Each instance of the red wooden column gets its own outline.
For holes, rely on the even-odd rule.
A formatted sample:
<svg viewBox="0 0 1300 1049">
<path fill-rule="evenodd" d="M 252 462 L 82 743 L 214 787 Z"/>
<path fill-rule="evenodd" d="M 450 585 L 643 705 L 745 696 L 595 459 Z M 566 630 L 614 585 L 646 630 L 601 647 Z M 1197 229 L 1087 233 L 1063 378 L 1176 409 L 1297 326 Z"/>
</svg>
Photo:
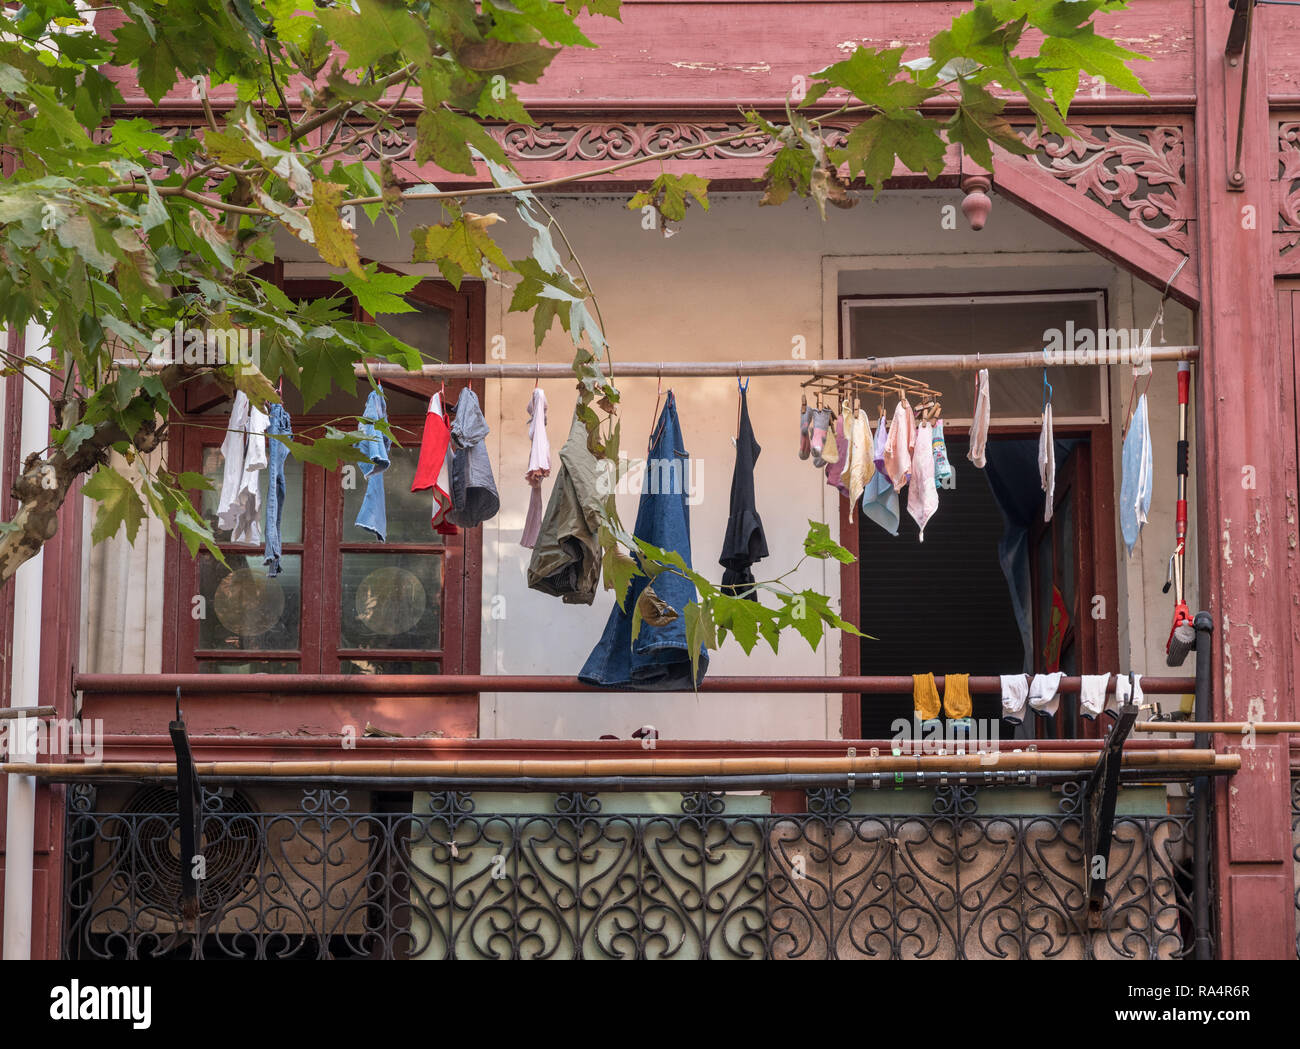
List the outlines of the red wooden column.
<svg viewBox="0 0 1300 1049">
<path fill-rule="evenodd" d="M 1233 14 L 1225 0 L 1196 0 L 1198 237 L 1200 253 L 1202 355 L 1196 397 L 1200 505 L 1197 514 L 1201 593 L 1207 596 L 1215 627 L 1215 718 L 1277 720 L 1287 715 L 1291 684 L 1290 594 L 1285 450 L 1289 380 L 1278 337 L 1270 227 L 1270 162 L 1274 152 L 1266 97 L 1267 19 L 1255 11 L 1244 133 L 1244 191 L 1232 192 L 1228 181 L 1234 158 L 1243 64 L 1230 65 L 1223 52 Z M 1294 956 L 1294 908 L 1290 837 L 1288 764 L 1285 737 L 1258 737 L 1252 748 L 1229 740 L 1224 750 L 1242 752 L 1242 772 L 1217 786 L 1215 884 L 1220 920 L 1219 953 L 1224 958 L 1286 958 Z"/>
</svg>

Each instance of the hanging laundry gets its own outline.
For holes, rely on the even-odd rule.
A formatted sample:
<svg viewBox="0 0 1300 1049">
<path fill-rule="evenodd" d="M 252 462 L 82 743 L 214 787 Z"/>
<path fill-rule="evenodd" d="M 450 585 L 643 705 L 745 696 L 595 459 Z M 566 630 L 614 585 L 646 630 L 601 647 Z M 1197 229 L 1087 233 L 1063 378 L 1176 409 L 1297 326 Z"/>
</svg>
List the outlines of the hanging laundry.
<svg viewBox="0 0 1300 1049">
<path fill-rule="evenodd" d="M 849 522 L 853 522 L 855 510 L 866 489 L 868 483 L 875 474 L 870 424 L 865 412 L 860 408 L 853 414 L 850 440 L 851 452 L 851 464 L 849 474 Z"/>
<path fill-rule="evenodd" d="M 989 375 L 987 369 L 981 369 L 977 372 L 975 397 L 969 437 L 969 447 L 967 458 L 978 468 L 982 469 L 986 466 L 985 451 L 990 422 L 990 398 Z"/>
<path fill-rule="evenodd" d="M 912 464 L 912 453 L 916 436 L 916 425 L 914 413 L 905 397 L 901 397 L 897 407 L 888 434 L 884 456 L 885 468 L 892 482 L 895 491 L 899 493 L 911 478 Z"/>
<path fill-rule="evenodd" d="M 884 464 L 885 448 L 887 440 L 886 423 L 883 414 L 877 426 L 872 452 L 866 453 L 873 456 L 874 472 L 867 484 L 862 496 L 861 504 L 864 515 L 893 536 L 897 536 L 900 520 L 899 496 L 893 486 Z"/>
<path fill-rule="evenodd" d="M 1107 696 L 1110 674 L 1105 673 L 1098 675 L 1085 675 L 1081 676 L 1080 697 L 1080 713 L 1089 720 L 1093 720 L 1106 709 Z"/>
<path fill-rule="evenodd" d="M 928 721 L 938 718 L 941 707 L 936 681 L 933 672 L 913 676 L 914 717 L 922 721 Z"/>
<path fill-rule="evenodd" d="M 443 535 L 457 535 L 458 529 L 448 516 L 452 504 L 449 459 L 450 430 L 445 418 L 441 392 L 430 398 L 421 443 L 421 448 L 411 488 L 411 492 L 432 489 L 431 525 L 434 531 Z"/>
<path fill-rule="evenodd" d="M 500 502 L 491 468 L 490 456 L 484 442 L 490 430 L 482 413 L 477 396 L 467 385 L 460 393 L 457 403 L 455 420 L 450 429 L 452 454 L 450 470 L 452 509 L 448 515 L 453 523 L 466 528 L 475 527 L 495 516 L 499 509 Z"/>
<path fill-rule="evenodd" d="M 222 488 L 219 495 L 217 528 L 230 531 L 230 543 L 261 543 L 259 520 L 261 513 L 260 471 L 268 465 L 265 432 L 269 420 L 267 415 L 252 405 L 244 391 L 238 391 L 234 399 L 226 436 L 221 447 L 224 463 Z"/>
<path fill-rule="evenodd" d="M 1000 684 L 1002 696 L 1002 718 L 1014 724 L 1021 724 L 1024 715 L 1030 682 L 1026 674 L 1000 675 Z"/>
<path fill-rule="evenodd" d="M 1153 457 L 1148 415 L 1147 397 L 1145 392 L 1139 399 L 1122 447 L 1122 475 L 1119 508 L 1121 530 L 1128 553 L 1132 555 L 1150 508 L 1153 488 Z"/>
<path fill-rule="evenodd" d="M 973 703 L 969 687 L 969 674 L 956 674 L 950 673 L 945 675 L 945 682 L 943 702 L 943 712 L 948 719 L 968 719 L 973 711 Z"/>
<path fill-rule="evenodd" d="M 534 388 L 527 410 L 529 415 L 529 435 L 531 442 L 529 462 L 525 478 L 531 489 L 528 509 L 520 542 L 524 548 L 534 548 L 540 531 L 542 516 L 541 482 L 551 471 L 550 450 L 546 429 L 547 415 L 547 402 L 542 390 L 539 386 Z"/>
<path fill-rule="evenodd" d="M 654 581 L 653 592 L 661 602 L 676 612 L 676 617 L 659 627 L 643 621 L 635 643 L 631 637 L 632 612 L 650 580 L 643 575 L 632 579 L 623 608 L 615 603 L 602 636 L 578 676 L 582 682 L 606 687 L 664 691 L 694 689 L 708 670 L 708 650 L 701 646 L 698 656 L 698 678 L 692 679 L 690 654 L 686 640 L 684 607 L 698 597 L 693 583 L 677 573 L 664 572 Z M 656 470 L 656 464 L 671 463 L 674 469 L 657 468 L 660 475 L 681 476 L 681 485 L 648 485 L 643 488 L 633 535 L 666 551 L 677 551 L 689 568 L 692 563 L 686 477 L 687 456 L 673 394 L 670 390 L 653 433 L 647 467 Z"/>
<path fill-rule="evenodd" d="M 1041 715 L 1055 715 L 1059 705 L 1058 689 L 1063 674 L 1060 672 L 1035 674 L 1029 686 L 1028 700 L 1029 706 Z"/>
<path fill-rule="evenodd" d="M 268 489 L 265 516 L 265 532 L 264 563 L 267 577 L 275 577 L 281 574 L 282 537 L 281 533 L 282 513 L 286 492 L 285 463 L 290 451 L 286 442 L 292 438 L 292 428 L 289 414 L 282 404 L 270 405 L 267 424 Z M 284 436 L 285 441 L 273 439 L 271 435 Z"/>
<path fill-rule="evenodd" d="M 851 447 L 845 431 L 845 419 L 848 413 L 842 413 L 836 421 L 835 430 L 838 446 L 845 451 L 837 461 L 828 463 L 826 470 L 827 485 L 836 489 L 844 496 L 849 496 L 849 490 L 845 482 L 845 474 L 849 472 L 851 463 Z"/>
<path fill-rule="evenodd" d="M 386 401 L 381 391 L 372 390 L 367 400 L 360 431 L 368 437 L 357 448 L 367 459 L 361 470 L 366 479 L 366 489 L 355 523 L 357 527 L 370 531 L 383 543 L 386 538 L 386 501 L 384 485 L 384 474 L 390 464 L 391 438 L 374 424 L 380 421 L 387 422 Z"/>
<path fill-rule="evenodd" d="M 575 413 L 569 434 L 558 455 L 560 463 L 528 567 L 528 587 L 537 591 L 559 597 L 566 603 L 591 605 L 601 576 L 602 552 L 599 541 L 600 519 L 604 495 L 601 491 L 598 462 L 588 447 L 588 434 L 585 424 Z"/>
<path fill-rule="evenodd" d="M 841 446 L 837 439 L 837 433 L 843 433 L 843 426 L 840 418 L 832 414 L 833 421 L 828 428 L 821 456 L 822 461 L 828 466 L 839 462 L 841 455 Z"/>
<path fill-rule="evenodd" d="M 767 556 L 768 551 L 762 522 L 756 508 L 754 473 L 756 461 L 761 451 L 753 432 L 747 405 L 747 388 L 740 391 L 740 424 L 736 444 L 736 456 L 731 486 L 729 514 L 720 561 L 725 569 L 720 586 L 724 593 L 757 601 L 752 565 Z"/>
<path fill-rule="evenodd" d="M 1144 695 L 1140 685 L 1141 675 L 1132 675 L 1132 685 L 1130 689 L 1130 676 L 1119 672 L 1116 676 L 1116 688 L 1110 704 L 1106 707 L 1106 712 L 1117 718 L 1120 709 L 1128 705 L 1144 706 Z"/>
<path fill-rule="evenodd" d="M 933 427 L 929 421 L 920 423 L 917 429 L 912 460 L 912 475 L 908 493 L 908 511 L 920 529 L 919 541 L 923 542 L 925 527 L 938 509 L 938 493 L 934 481 L 935 466 L 933 448 Z"/>
<path fill-rule="evenodd" d="M 1046 493 L 1044 513 L 1044 522 L 1052 520 L 1054 508 L 1055 475 L 1056 471 L 1052 415 L 1052 406 L 1049 399 L 1044 407 L 1038 458 L 1041 486 L 1042 490 Z"/>
<path fill-rule="evenodd" d="M 955 471 L 948 457 L 942 419 L 935 421 L 933 444 L 935 464 L 935 483 L 937 488 L 950 490 L 956 488 L 955 477 Z"/>
<path fill-rule="evenodd" d="M 813 418 L 811 426 L 811 448 L 814 466 L 821 468 L 827 465 L 823 455 L 827 433 L 831 426 L 833 413 L 828 409 L 820 407 L 813 412 Z"/>
<path fill-rule="evenodd" d="M 800 415 L 800 442 L 798 455 L 801 460 L 807 460 L 811 454 L 811 429 L 813 417 L 813 411 L 807 404 L 805 399 L 801 406 Z"/>
</svg>

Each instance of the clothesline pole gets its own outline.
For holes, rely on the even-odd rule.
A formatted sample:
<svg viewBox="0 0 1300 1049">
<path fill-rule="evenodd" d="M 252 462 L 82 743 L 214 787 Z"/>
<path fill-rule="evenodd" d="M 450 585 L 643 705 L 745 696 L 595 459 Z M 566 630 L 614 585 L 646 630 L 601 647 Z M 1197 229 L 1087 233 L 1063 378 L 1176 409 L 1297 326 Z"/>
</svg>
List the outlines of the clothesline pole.
<svg viewBox="0 0 1300 1049">
<path fill-rule="evenodd" d="M 790 359 L 735 361 L 718 360 L 700 361 L 622 362 L 615 365 L 616 376 L 649 378 L 791 376 L 886 376 L 901 372 L 914 372 L 1036 369 L 1047 367 L 1089 367 L 1138 364 L 1145 362 L 1195 361 L 1200 357 L 1198 345 L 1180 345 L 1096 353 L 1091 355 L 1058 353 L 1040 350 L 989 354 L 940 354 L 844 359 Z M 359 376 L 370 374 L 377 378 L 420 377 L 435 379 L 565 379 L 574 377 L 569 363 L 473 363 L 427 364 L 416 372 L 396 364 L 381 362 L 355 365 L 354 372 Z M 157 371 L 168 362 L 116 360 L 117 367 Z"/>
<path fill-rule="evenodd" d="M 897 372 L 1008 370 L 1050 367 L 1095 367 L 1105 364 L 1137 364 L 1139 360 L 1114 354 L 1071 358 L 1039 350 L 996 354 L 942 354 L 848 359 L 793 359 L 787 360 L 620 362 L 615 365 L 616 376 L 653 378 L 710 377 L 891 375 Z M 486 378 L 573 378 L 570 364 L 455 363 L 425 365 L 419 373 L 410 372 L 399 365 L 383 363 L 356 367 L 357 374 L 364 375 L 367 369 L 377 377 L 411 375 L 443 379 Z M 1153 362 L 1198 360 L 1198 345 L 1149 347 L 1140 359 Z"/>
</svg>

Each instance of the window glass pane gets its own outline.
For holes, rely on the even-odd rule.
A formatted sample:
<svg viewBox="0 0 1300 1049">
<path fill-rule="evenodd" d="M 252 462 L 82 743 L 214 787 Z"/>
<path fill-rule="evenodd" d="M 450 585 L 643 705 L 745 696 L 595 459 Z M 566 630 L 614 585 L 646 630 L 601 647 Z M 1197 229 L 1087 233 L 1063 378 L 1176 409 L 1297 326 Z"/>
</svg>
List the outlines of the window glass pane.
<svg viewBox="0 0 1300 1049">
<path fill-rule="evenodd" d="M 419 436 L 415 435 L 413 440 L 405 434 L 398 434 L 407 445 L 401 448 L 394 446 L 390 449 L 391 464 L 383 474 L 384 494 L 388 532 L 386 543 L 442 544 L 445 538 L 432 529 L 432 492 L 427 489 L 414 493 L 410 491 L 419 454 Z M 380 543 L 375 534 L 355 524 L 369 481 L 360 475 L 360 467 L 355 471 L 342 471 L 339 476 L 345 480 L 350 478 L 356 481 L 352 487 L 344 487 L 342 536 L 345 543 Z"/>
<path fill-rule="evenodd" d="M 425 661 L 409 660 L 341 660 L 340 665 L 340 672 L 346 674 L 401 674 L 418 675 L 437 674 L 441 673 L 441 662 L 436 660 Z"/>
<path fill-rule="evenodd" d="M 303 490 L 301 462 L 290 456 L 285 459 L 285 496 L 281 522 L 282 543 L 297 543 L 302 541 L 302 508 Z M 202 492 L 200 506 L 204 521 L 212 528 L 219 543 L 230 542 L 230 530 L 217 530 L 217 514 L 224 469 L 224 460 L 219 445 L 205 445 L 202 450 L 202 473 L 213 485 L 213 489 Z M 269 481 L 269 471 L 264 468 L 259 473 L 259 485 L 262 498 L 258 533 L 264 538 L 266 499 Z"/>
<path fill-rule="evenodd" d="M 199 626 L 198 649 L 206 650 L 297 650 L 299 645 L 301 590 L 301 556 L 286 554 L 281 557 L 282 575 L 268 579 L 261 555 L 226 554 L 229 569 L 204 552 L 199 558 L 198 573 L 200 593 L 204 599 Z"/>
<path fill-rule="evenodd" d="M 200 672 L 209 673 L 244 674 L 262 673 L 273 674 L 289 674 L 298 673 L 299 667 L 298 661 L 280 660 L 257 660 L 242 662 L 223 660 L 199 660 L 198 667 Z"/>
<path fill-rule="evenodd" d="M 407 303 L 415 307 L 414 312 L 391 314 L 380 314 L 375 321 L 391 335 L 416 349 L 428 363 L 445 363 L 450 361 L 450 312 L 442 308 L 417 302 L 407 297 Z"/>
<path fill-rule="evenodd" d="M 1028 299 L 1012 302 L 959 297 L 949 300 L 866 300 L 849 304 L 849 355 L 855 358 L 941 354 L 999 353 L 1044 349 L 1046 333 L 1055 330 L 1074 339 L 1069 348 L 1076 349 L 1080 332 L 1095 333 L 1101 321 L 1095 299 Z M 1092 418 L 1101 417 L 1101 385 L 1096 367 L 1048 367 L 1047 378 L 1052 387 L 1053 414 L 1057 424 L 1072 417 Z M 998 370 L 991 374 L 991 420 L 1039 418 L 1043 412 L 1043 370 Z M 929 371 L 912 374 L 942 392 L 945 419 L 969 420 L 975 380 L 971 372 Z M 887 403 L 891 413 L 896 399 L 891 394 Z"/>
<path fill-rule="evenodd" d="M 437 650 L 441 645 L 442 557 L 432 553 L 344 553 L 342 557 L 342 607 L 340 613 L 339 646 L 345 649 L 412 649 Z"/>
</svg>

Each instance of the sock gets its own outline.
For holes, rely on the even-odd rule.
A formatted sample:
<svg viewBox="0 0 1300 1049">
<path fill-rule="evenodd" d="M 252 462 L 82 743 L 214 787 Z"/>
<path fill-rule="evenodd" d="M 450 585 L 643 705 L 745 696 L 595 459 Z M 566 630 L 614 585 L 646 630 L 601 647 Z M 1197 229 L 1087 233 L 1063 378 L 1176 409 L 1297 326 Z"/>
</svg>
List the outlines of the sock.
<svg viewBox="0 0 1300 1049">
<path fill-rule="evenodd" d="M 808 459 L 811 453 L 810 430 L 813 414 L 811 409 L 805 405 L 801 410 L 799 458 L 803 460 Z"/>
<path fill-rule="evenodd" d="M 969 718 L 973 709 L 969 686 L 969 674 L 954 674 L 950 673 L 945 676 L 945 685 L 943 701 L 943 708 L 945 716 L 951 719 L 962 719 Z"/>
<path fill-rule="evenodd" d="M 814 464 L 820 467 L 824 465 L 824 461 L 820 461 L 826 438 L 827 431 L 830 423 L 831 413 L 829 409 L 821 409 L 813 412 L 811 427 L 811 450 L 814 457 Z"/>
<path fill-rule="evenodd" d="M 835 428 L 834 426 L 829 426 L 827 432 L 821 455 L 822 460 L 828 464 L 838 462 L 840 458 Z"/>
<path fill-rule="evenodd" d="M 913 675 L 914 693 L 914 710 L 919 718 L 923 721 L 928 721 L 937 718 L 940 712 L 940 700 L 933 672 L 919 675 Z"/>
</svg>

